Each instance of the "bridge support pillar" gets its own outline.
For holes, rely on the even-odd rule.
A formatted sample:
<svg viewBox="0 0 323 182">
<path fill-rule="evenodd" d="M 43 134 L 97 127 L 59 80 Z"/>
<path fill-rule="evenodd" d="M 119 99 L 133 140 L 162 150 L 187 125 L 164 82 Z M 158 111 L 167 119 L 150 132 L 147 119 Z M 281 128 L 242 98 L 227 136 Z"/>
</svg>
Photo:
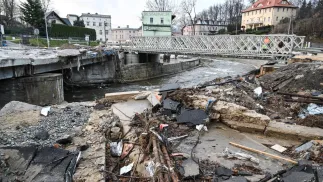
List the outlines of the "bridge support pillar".
<svg viewBox="0 0 323 182">
<path fill-rule="evenodd" d="M 33 104 L 42 106 L 58 104 L 62 103 L 64 100 L 63 79 L 63 78 L 62 74 L 52 73 L 47 73 L 45 74 L 37 75 L 30 77 L 22 78 L 22 82 L 25 89 L 27 102 Z"/>
</svg>

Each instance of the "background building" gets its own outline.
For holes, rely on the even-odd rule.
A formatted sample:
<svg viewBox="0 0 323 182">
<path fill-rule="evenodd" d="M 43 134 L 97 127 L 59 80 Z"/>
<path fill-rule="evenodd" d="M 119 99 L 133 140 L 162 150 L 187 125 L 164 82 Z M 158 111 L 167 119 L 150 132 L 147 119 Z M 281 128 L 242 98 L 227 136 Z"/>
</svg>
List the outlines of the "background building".
<svg viewBox="0 0 323 182">
<path fill-rule="evenodd" d="M 46 13 L 46 18 L 47 22 L 49 25 L 50 26 L 52 24 L 57 24 L 68 25 L 68 23 L 64 20 L 54 11 L 49 11 L 51 12 Z"/>
<path fill-rule="evenodd" d="M 95 29 L 96 33 L 97 40 L 104 41 L 104 42 L 108 40 L 109 35 L 111 32 L 111 16 L 109 15 L 101 15 L 97 13 L 93 14 L 87 13 L 88 14 L 84 13 L 80 16 L 80 20 L 83 20 L 86 28 L 90 28 Z"/>
<path fill-rule="evenodd" d="M 287 18 L 295 18 L 296 16 L 296 9 L 298 8 L 286 0 L 258 0 L 258 1 L 248 8 L 242 11 L 242 27 L 244 27 L 247 29 L 270 25 L 275 25 L 279 23 L 282 19 Z"/>
<path fill-rule="evenodd" d="M 212 35 L 216 34 L 219 30 L 223 29 L 227 30 L 227 27 L 228 23 L 224 21 L 205 20 L 201 19 L 197 19 L 193 29 L 193 25 L 189 25 L 185 27 L 183 31 L 183 35 L 194 35 L 194 27 L 195 29 L 195 35 Z"/>
<path fill-rule="evenodd" d="M 171 11 L 143 11 L 142 16 L 142 26 L 143 36 L 171 36 L 172 32 L 172 25 L 171 27 L 172 21 L 175 17 L 176 16 L 173 16 Z"/>
<path fill-rule="evenodd" d="M 70 22 L 73 27 L 74 25 L 74 20 L 75 22 L 78 18 L 78 15 L 70 14 L 69 15 L 68 13 L 67 18 Z"/>
<path fill-rule="evenodd" d="M 112 29 L 110 39 L 109 37 L 109 41 L 113 41 L 121 43 L 121 42 L 125 42 L 129 40 L 130 40 L 131 37 L 140 36 L 141 36 L 141 28 L 129 28 L 129 25 L 126 26 L 128 27 L 120 28 L 120 27 Z"/>
</svg>

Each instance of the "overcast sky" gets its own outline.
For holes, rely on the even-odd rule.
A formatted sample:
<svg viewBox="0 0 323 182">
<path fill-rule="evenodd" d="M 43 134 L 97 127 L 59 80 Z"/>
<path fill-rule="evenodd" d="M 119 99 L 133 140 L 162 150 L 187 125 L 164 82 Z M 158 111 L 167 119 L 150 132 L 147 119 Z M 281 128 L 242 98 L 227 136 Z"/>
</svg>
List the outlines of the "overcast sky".
<svg viewBox="0 0 323 182">
<path fill-rule="evenodd" d="M 139 17 L 141 16 L 141 12 L 145 10 L 146 0 L 52 0 L 51 7 L 62 17 L 66 17 L 67 14 L 75 14 L 80 15 L 83 13 L 97 13 L 107 15 L 111 15 L 112 27 L 115 28 L 119 26 L 124 27 L 128 25 L 133 28 L 138 28 L 141 24 Z M 197 0 L 197 12 L 201 11 L 216 3 L 221 3 L 225 0 Z M 179 2 L 181 0 L 176 0 Z"/>
</svg>

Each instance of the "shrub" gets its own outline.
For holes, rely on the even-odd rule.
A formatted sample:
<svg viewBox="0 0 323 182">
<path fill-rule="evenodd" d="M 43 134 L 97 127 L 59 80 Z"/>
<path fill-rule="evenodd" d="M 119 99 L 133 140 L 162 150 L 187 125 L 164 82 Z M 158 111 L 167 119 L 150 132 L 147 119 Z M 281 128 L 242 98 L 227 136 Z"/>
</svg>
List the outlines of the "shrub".
<svg viewBox="0 0 323 182">
<path fill-rule="evenodd" d="M 58 24 L 52 24 L 52 25 L 49 32 L 50 37 L 57 38 L 64 38 L 66 39 L 70 37 L 85 37 L 86 33 L 88 35 L 90 35 L 90 40 L 96 40 L 96 31 L 93 29 L 86 28 L 80 27 L 69 26 Z"/>
<path fill-rule="evenodd" d="M 220 29 L 218 32 L 218 34 L 225 34 L 226 30 L 224 29 Z"/>
</svg>

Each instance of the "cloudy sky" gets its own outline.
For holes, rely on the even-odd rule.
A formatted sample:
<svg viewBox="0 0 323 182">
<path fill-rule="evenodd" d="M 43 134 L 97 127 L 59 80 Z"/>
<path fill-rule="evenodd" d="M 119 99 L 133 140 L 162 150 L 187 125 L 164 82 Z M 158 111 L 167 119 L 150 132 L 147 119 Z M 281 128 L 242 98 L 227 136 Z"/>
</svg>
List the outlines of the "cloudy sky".
<svg viewBox="0 0 323 182">
<path fill-rule="evenodd" d="M 112 27 L 114 28 L 119 26 L 124 27 L 128 25 L 131 27 L 135 28 L 139 27 L 141 23 L 139 18 L 142 11 L 147 10 L 145 6 L 146 4 L 146 0 L 51 0 L 51 8 L 55 10 L 62 17 L 66 17 L 67 14 L 74 14 L 81 15 L 81 13 L 96 13 L 108 15 L 112 15 Z M 201 11 L 216 3 L 221 3 L 225 0 L 197 0 L 197 12 Z M 177 0 L 179 2 L 181 1 Z"/>
</svg>

